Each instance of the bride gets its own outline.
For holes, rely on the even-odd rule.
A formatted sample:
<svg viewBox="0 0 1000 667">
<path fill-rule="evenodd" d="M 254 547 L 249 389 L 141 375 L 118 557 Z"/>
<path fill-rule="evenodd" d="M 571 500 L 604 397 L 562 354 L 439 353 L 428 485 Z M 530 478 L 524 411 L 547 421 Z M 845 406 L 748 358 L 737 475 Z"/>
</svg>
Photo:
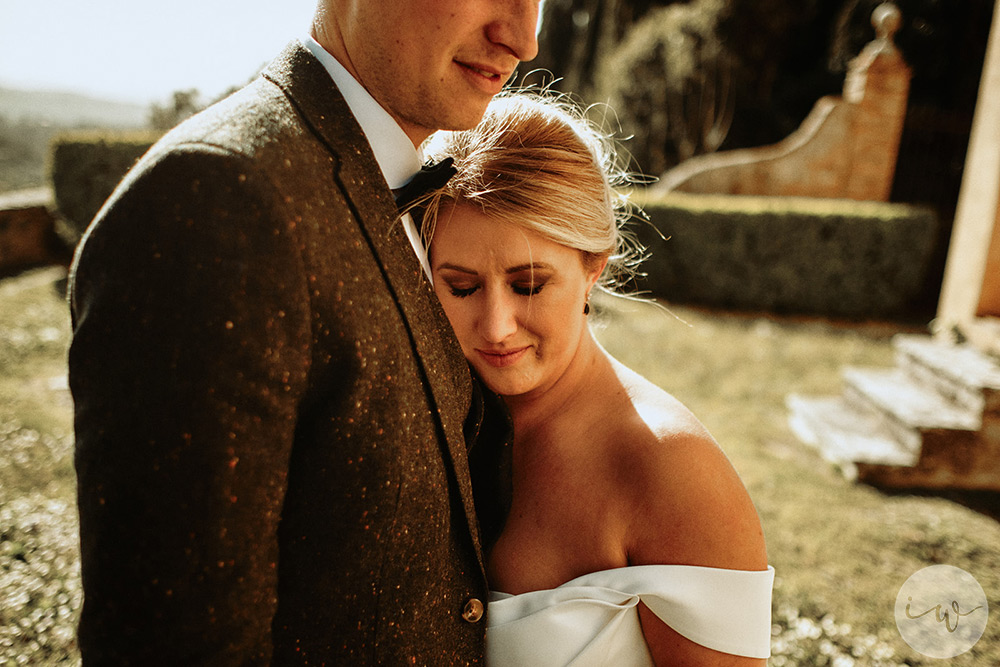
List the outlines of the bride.
<svg viewBox="0 0 1000 667">
<path fill-rule="evenodd" d="M 613 283 L 628 262 L 620 227 L 626 209 L 614 188 L 618 172 L 610 144 L 567 103 L 523 92 L 497 97 L 475 130 L 439 134 L 428 148 L 430 158 L 453 157 L 459 173 L 430 199 L 423 217 L 434 286 L 464 352 L 485 384 L 504 399 L 514 422 L 512 509 L 486 560 L 492 593 L 487 609 L 487 663 L 495 665 L 763 665 L 769 653 L 772 576 L 757 513 L 736 472 L 709 433 L 680 402 L 610 356 L 594 338 L 587 324 L 592 289 Z"/>
</svg>

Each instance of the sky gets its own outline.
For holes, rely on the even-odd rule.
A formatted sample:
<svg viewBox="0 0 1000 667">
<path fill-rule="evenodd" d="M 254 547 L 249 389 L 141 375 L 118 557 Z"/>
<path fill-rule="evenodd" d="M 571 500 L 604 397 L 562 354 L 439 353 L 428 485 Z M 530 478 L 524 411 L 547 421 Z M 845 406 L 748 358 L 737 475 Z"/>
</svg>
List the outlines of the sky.
<svg viewBox="0 0 1000 667">
<path fill-rule="evenodd" d="M 230 87 L 245 83 L 292 39 L 307 34 L 315 0 L 81 0 L 0 0 L 0 86 L 29 89 L 70 91 L 113 100 L 143 104 L 168 100 L 174 90 L 198 89 L 203 100 L 212 99 Z"/>
</svg>

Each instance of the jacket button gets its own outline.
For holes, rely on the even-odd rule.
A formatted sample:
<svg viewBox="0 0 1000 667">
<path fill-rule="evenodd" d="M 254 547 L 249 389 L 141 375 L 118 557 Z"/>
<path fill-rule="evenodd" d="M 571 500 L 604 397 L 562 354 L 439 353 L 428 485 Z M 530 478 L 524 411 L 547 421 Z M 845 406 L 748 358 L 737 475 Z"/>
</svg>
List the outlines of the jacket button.
<svg viewBox="0 0 1000 667">
<path fill-rule="evenodd" d="M 462 613 L 462 618 L 469 623 L 476 623 L 481 620 L 484 614 L 484 605 L 478 598 L 471 598 L 465 603 Z"/>
</svg>

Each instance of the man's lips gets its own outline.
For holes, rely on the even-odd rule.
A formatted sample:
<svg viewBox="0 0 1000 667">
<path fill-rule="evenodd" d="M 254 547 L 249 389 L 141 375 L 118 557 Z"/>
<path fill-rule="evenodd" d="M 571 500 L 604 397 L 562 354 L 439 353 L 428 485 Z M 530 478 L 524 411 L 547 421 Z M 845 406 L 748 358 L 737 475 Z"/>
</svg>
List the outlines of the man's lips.
<svg viewBox="0 0 1000 667">
<path fill-rule="evenodd" d="M 480 63 L 474 63 L 455 60 L 456 64 L 491 88 L 496 88 L 497 90 L 505 84 L 513 72 L 513 69 L 507 69 Z"/>
<path fill-rule="evenodd" d="M 513 71 L 485 64 L 460 61 L 454 61 L 461 66 L 474 72 L 486 78 L 493 79 L 507 79 Z"/>
<path fill-rule="evenodd" d="M 498 350 L 476 349 L 476 351 L 484 361 L 490 365 L 499 368 L 510 366 L 518 361 L 530 348 L 530 346 L 525 346 L 520 348 L 503 350 Z"/>
</svg>

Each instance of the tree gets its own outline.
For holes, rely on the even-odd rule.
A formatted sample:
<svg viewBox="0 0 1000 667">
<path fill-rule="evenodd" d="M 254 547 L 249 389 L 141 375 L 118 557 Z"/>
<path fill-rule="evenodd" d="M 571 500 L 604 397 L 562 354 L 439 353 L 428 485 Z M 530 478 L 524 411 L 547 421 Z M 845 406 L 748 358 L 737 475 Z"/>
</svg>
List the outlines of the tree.
<svg viewBox="0 0 1000 667">
<path fill-rule="evenodd" d="M 149 123 L 151 129 L 165 132 L 199 111 L 203 107 L 199 102 L 199 93 L 197 89 L 175 91 L 172 96 L 172 105 L 164 106 L 154 103 L 150 106 Z"/>
</svg>

